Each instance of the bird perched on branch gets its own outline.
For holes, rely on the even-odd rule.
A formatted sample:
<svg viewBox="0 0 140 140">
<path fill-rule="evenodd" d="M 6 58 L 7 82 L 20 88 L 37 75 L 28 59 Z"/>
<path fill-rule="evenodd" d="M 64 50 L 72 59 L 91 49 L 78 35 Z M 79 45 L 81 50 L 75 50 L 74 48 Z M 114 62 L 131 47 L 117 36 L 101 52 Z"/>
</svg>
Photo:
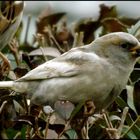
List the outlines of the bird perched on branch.
<svg viewBox="0 0 140 140">
<path fill-rule="evenodd" d="M 140 44 L 138 40 L 133 36 L 127 33 L 121 32 L 116 32 L 114 33 L 110 33 L 96 39 L 88 45 L 83 46 L 72 49 L 58 57 L 47 62 L 37 67 L 26 74 L 26 75 L 15 81 L 6 81 L 0 82 L 0 88 L 6 88 L 11 89 L 17 92 L 27 93 L 27 97 L 31 99 L 32 102 L 39 105 L 44 105 L 48 103 L 48 101 L 54 102 L 58 100 L 67 100 L 75 103 L 88 100 L 93 100 L 95 106 L 97 111 L 98 111 L 109 106 L 125 87 L 127 83 L 129 77 L 140 54 Z"/>
<path fill-rule="evenodd" d="M 0 1 L 0 50 L 1 50 L 10 42 L 17 30 L 20 24 L 23 12 L 24 4 L 24 2 L 22 1 Z"/>
</svg>

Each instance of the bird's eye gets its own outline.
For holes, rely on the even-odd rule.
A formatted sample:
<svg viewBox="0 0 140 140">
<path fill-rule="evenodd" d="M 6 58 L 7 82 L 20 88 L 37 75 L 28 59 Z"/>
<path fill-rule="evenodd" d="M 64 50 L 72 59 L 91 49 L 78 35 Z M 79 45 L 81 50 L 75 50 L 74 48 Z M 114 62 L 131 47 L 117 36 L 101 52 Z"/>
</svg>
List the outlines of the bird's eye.
<svg viewBox="0 0 140 140">
<path fill-rule="evenodd" d="M 125 43 L 121 44 L 121 47 L 125 49 L 130 49 L 130 46 L 132 46 L 128 43 Z"/>
</svg>

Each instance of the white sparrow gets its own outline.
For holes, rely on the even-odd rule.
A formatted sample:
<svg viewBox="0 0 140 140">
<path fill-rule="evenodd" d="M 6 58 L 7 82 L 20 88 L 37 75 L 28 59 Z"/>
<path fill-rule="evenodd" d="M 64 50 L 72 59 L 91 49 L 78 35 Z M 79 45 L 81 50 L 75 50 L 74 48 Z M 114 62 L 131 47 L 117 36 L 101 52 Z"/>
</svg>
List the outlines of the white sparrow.
<svg viewBox="0 0 140 140">
<path fill-rule="evenodd" d="M 20 24 L 23 12 L 24 4 L 24 2 L 22 1 L 1 1 L 0 4 L 0 50 L 1 50 L 10 42 L 17 30 Z"/>
<path fill-rule="evenodd" d="M 95 105 L 97 111 L 104 108 L 108 107 L 121 92 L 125 87 L 127 83 L 129 77 L 140 54 L 140 44 L 138 40 L 133 36 L 127 33 L 121 32 L 117 32 L 111 33 L 95 39 L 91 44 L 75 48 L 73 48 L 67 52 L 56 58 L 46 62 L 27 73 L 26 75 L 15 81 L 6 81 L 0 82 L 0 88 L 7 88 L 17 91 L 15 92 L 27 93 L 28 97 L 36 104 L 40 105 L 44 105 L 48 103 L 48 101 L 54 102 L 58 100 L 67 100 L 72 102 L 77 103 L 84 100 L 88 100 L 92 99 Z"/>
</svg>

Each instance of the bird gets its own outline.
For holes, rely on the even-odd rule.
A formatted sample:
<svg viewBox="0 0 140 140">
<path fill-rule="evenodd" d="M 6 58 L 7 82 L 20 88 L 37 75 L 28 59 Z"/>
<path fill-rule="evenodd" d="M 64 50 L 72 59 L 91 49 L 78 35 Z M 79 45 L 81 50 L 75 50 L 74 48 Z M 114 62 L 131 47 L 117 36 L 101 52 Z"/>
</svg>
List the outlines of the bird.
<svg viewBox="0 0 140 140">
<path fill-rule="evenodd" d="M 13 90 L 20 93 L 26 93 L 27 98 L 33 103 L 37 105 L 45 106 L 49 102 L 54 102 L 58 100 L 66 100 L 75 103 L 88 100 L 92 100 L 95 106 L 95 112 L 99 112 L 100 110 L 105 109 L 111 104 L 126 86 L 130 75 L 133 70 L 135 64 L 140 56 L 140 44 L 138 40 L 132 35 L 128 33 L 124 32 L 113 32 L 101 36 L 92 41 L 91 43 L 86 45 L 73 48 L 59 56 L 40 65 L 30 71 L 22 77 L 14 81 L 0 81 L 0 88 L 4 88 Z"/>
<path fill-rule="evenodd" d="M 24 1 L 1 1 L 0 4 L 0 50 L 1 52 L 3 48 L 11 41 L 19 26 L 22 18 L 24 6 Z"/>
</svg>

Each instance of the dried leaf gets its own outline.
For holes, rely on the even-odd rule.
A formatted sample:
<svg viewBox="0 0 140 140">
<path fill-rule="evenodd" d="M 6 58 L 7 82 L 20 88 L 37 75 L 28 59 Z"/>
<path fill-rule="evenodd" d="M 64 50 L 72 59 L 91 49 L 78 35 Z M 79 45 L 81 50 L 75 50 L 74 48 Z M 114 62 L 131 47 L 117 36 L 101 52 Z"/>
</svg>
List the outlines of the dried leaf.
<svg viewBox="0 0 140 140">
<path fill-rule="evenodd" d="M 29 71 L 25 68 L 16 67 L 14 70 L 14 72 L 16 76 L 17 79 L 25 75 L 25 74 Z"/>
<path fill-rule="evenodd" d="M 33 51 L 29 53 L 29 56 L 42 56 L 43 55 L 48 56 L 57 57 L 61 55 L 61 54 L 58 50 L 57 48 L 51 47 L 47 47 L 40 49 L 40 48 Z M 43 49 L 43 53 L 42 51 Z"/>
<path fill-rule="evenodd" d="M 94 39 L 94 32 L 98 29 L 99 25 L 99 22 L 98 21 L 94 21 L 94 19 L 90 18 L 84 18 L 86 19 L 81 19 L 81 20 L 75 23 L 73 23 L 71 29 L 72 27 L 71 31 L 74 37 L 74 34 L 78 32 L 78 33 L 83 32 L 84 34 L 84 38 L 83 40 L 84 44 L 88 44 L 92 42 Z"/>
<path fill-rule="evenodd" d="M 131 28 L 127 29 L 128 33 L 129 33 L 135 36 L 140 27 L 140 19 L 136 24 L 131 26 Z"/>
<path fill-rule="evenodd" d="M 27 125 L 27 124 L 33 127 L 37 126 L 36 125 L 37 122 L 38 124 L 37 123 L 38 127 L 41 127 L 43 129 L 45 129 L 46 125 L 46 123 L 43 119 L 39 118 L 38 117 L 38 121 L 36 121 L 34 116 L 30 115 L 21 115 L 17 117 L 14 121 L 15 125 L 14 123 L 14 129 L 21 129 L 21 126 L 22 128 L 24 124 Z"/>
<path fill-rule="evenodd" d="M 105 19 L 101 21 L 103 26 L 104 27 L 106 32 L 121 32 L 119 31 L 125 32 L 127 27 L 127 26 L 122 23 L 121 24 L 121 20 L 120 22 L 117 18 L 105 18 Z"/>
<path fill-rule="evenodd" d="M 66 21 L 59 23 L 57 26 L 55 35 L 54 35 L 57 41 L 61 44 L 65 41 L 66 41 L 70 40 L 68 39 L 72 37 L 71 36 L 69 29 L 67 28 Z"/>
<path fill-rule="evenodd" d="M 113 120 L 117 121 L 115 120 L 120 121 L 121 121 L 121 118 L 119 116 L 115 115 L 111 115 L 110 117 L 110 121 L 115 121 Z"/>
<path fill-rule="evenodd" d="M 124 24 L 130 26 L 134 25 L 135 24 L 139 21 L 139 18 L 137 19 L 126 17 L 122 17 L 118 18 L 119 20 L 120 21 Z"/>
<path fill-rule="evenodd" d="M 68 120 L 69 119 L 72 112 L 75 106 L 73 106 L 75 105 L 68 101 L 56 101 L 54 105 L 55 110 L 57 111 L 64 120 Z"/>
<path fill-rule="evenodd" d="M 53 12 L 50 6 L 48 4 L 47 8 L 43 9 L 40 14 L 39 13 L 38 19 L 41 20 L 46 17 L 54 13 L 51 12 Z"/>
<path fill-rule="evenodd" d="M 13 100 L 14 107 L 16 112 L 20 113 L 24 113 L 25 112 L 25 108 L 22 107 L 24 106 L 22 106 L 15 100 Z"/>
<path fill-rule="evenodd" d="M 42 18 L 43 19 L 38 19 L 37 23 L 36 21 L 37 33 L 44 33 L 44 30 L 46 26 L 51 25 L 51 26 L 56 24 L 60 19 L 61 21 L 61 18 L 67 13 L 62 12 L 60 13 L 58 13 L 52 14 Z"/>
<path fill-rule="evenodd" d="M 101 4 L 100 7 L 100 13 L 99 20 L 103 20 L 103 19 L 108 17 L 112 17 L 116 18 L 118 16 L 116 6 L 111 6 L 111 7 L 104 5 L 106 4 Z"/>
<path fill-rule="evenodd" d="M 63 130 L 65 126 L 66 125 L 60 124 L 49 124 L 49 129 L 53 130 L 58 134 L 60 134 Z"/>
</svg>

